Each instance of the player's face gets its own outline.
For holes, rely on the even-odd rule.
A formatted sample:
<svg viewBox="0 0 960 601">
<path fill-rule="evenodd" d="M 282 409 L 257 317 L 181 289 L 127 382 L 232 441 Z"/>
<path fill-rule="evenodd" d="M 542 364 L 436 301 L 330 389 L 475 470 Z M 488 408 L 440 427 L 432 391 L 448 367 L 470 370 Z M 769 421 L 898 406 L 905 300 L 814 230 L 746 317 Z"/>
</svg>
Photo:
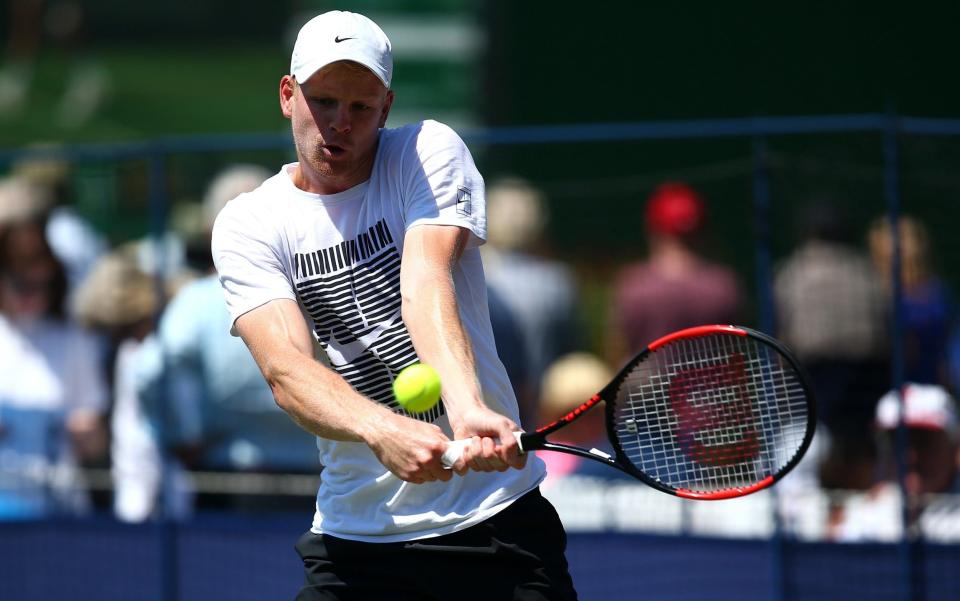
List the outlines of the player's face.
<svg viewBox="0 0 960 601">
<path fill-rule="evenodd" d="M 281 81 L 281 107 L 285 116 L 291 119 L 294 140 L 300 162 L 303 181 L 295 182 L 301 187 L 317 193 L 332 193 L 344 190 L 368 179 L 375 155 L 379 129 L 385 125 L 394 96 L 373 73 L 358 65 L 340 62 L 323 68 L 304 82 L 297 84 L 288 76 Z"/>
</svg>

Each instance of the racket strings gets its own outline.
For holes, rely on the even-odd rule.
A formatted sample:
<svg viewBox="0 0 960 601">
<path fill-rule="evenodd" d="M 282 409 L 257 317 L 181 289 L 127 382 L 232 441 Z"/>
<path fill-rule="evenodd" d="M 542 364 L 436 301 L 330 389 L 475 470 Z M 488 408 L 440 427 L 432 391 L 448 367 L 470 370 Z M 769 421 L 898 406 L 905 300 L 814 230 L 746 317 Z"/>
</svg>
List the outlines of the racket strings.
<svg viewBox="0 0 960 601">
<path fill-rule="evenodd" d="M 749 486 L 777 473 L 790 462 L 803 445 L 808 421 L 804 388 L 792 367 L 775 349 L 748 337 L 715 334 L 691 339 L 681 339 L 661 348 L 635 367 L 620 387 L 615 414 L 617 436 L 622 450 L 636 468 L 668 487 L 706 493 Z"/>
</svg>

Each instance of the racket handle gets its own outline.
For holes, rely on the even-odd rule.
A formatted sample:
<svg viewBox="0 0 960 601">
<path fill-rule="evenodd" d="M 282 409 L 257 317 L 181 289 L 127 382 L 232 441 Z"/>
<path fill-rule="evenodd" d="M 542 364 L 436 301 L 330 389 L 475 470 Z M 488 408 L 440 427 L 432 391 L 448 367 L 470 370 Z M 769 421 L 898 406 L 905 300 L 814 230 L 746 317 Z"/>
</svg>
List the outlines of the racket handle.
<svg viewBox="0 0 960 601">
<path fill-rule="evenodd" d="M 472 439 L 452 440 L 448 445 L 441 458 L 444 468 L 450 469 L 462 455 L 466 447 L 471 444 Z M 521 440 L 522 431 L 514 431 L 513 434 L 517 441 L 522 454 L 524 451 Z"/>
</svg>

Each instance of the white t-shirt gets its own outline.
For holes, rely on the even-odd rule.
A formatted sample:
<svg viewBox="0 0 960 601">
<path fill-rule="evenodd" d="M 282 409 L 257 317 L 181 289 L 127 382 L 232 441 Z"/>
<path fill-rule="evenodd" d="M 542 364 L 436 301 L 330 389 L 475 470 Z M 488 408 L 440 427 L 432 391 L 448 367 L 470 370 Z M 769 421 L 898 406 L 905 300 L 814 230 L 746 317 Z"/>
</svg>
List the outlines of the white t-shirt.
<svg viewBox="0 0 960 601">
<path fill-rule="evenodd" d="M 406 230 L 421 224 L 457 225 L 472 231 L 471 241 L 453 272 L 460 317 L 472 344 L 484 400 L 493 409 L 518 421 L 517 403 L 494 344 L 479 248 L 486 235 L 483 180 L 462 140 L 449 127 L 431 120 L 394 129 L 382 129 L 370 180 L 333 195 L 317 195 L 298 189 L 289 177 L 296 165 L 287 165 L 255 191 L 231 200 L 217 218 L 213 234 L 213 254 L 232 320 L 276 298 L 299 301 L 333 369 L 361 393 L 400 412 L 391 394 L 392 381 L 400 370 L 418 359 L 401 314 L 400 263 Z M 317 440 L 323 472 L 312 531 L 360 541 L 391 542 L 436 536 L 460 530 L 490 517 L 539 484 L 546 472 L 541 461 L 531 456 L 525 469 L 488 473 L 471 472 L 451 480 L 417 485 L 403 482 L 388 471 L 364 443 Z M 452 434 L 442 404 L 422 417 Z"/>
</svg>

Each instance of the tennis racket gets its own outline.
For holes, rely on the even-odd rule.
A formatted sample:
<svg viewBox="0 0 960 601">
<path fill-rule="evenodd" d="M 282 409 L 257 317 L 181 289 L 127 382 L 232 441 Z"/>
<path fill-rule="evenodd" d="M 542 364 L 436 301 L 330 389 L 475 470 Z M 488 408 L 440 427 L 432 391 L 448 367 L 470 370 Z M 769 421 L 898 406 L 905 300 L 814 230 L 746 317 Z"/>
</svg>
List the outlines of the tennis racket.
<svg viewBox="0 0 960 601">
<path fill-rule="evenodd" d="M 776 339 L 742 326 L 709 325 L 681 330 L 655 341 L 626 364 L 605 388 L 565 416 L 532 432 L 515 432 L 522 452 L 538 450 L 559 451 L 598 461 L 620 470 L 661 491 L 688 499 L 725 499 L 747 495 L 773 485 L 799 462 L 812 440 L 815 424 L 815 408 L 810 388 L 794 356 Z M 607 434 L 615 455 L 549 441 L 547 437 L 604 401 Z M 458 460 L 470 440 L 451 441 L 442 459 L 448 467 Z"/>
</svg>

